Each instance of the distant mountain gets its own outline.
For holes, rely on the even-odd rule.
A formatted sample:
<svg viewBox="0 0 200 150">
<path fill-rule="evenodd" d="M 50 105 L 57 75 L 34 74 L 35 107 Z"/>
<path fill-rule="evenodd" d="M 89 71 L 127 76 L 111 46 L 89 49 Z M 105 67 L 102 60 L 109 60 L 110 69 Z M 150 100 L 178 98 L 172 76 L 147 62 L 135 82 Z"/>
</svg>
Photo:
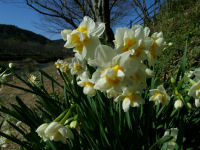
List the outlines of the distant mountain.
<svg viewBox="0 0 200 150">
<path fill-rule="evenodd" d="M 63 47 L 65 41 L 61 40 L 55 40 L 53 41 L 41 35 L 32 32 L 27 30 L 21 29 L 17 27 L 12 25 L 8 25 L 0 24 L 0 60 L 19 60 L 29 58 L 33 59 L 40 62 L 47 61 L 55 60 L 59 58 L 67 57 L 71 55 L 71 51 Z"/>
<path fill-rule="evenodd" d="M 3 39 L 8 39 L 12 38 L 17 39 L 23 42 L 31 41 L 32 42 L 37 42 L 41 44 L 47 44 L 52 42 L 52 41 L 43 36 L 30 31 L 19 28 L 16 26 L 12 25 L 8 25 L 0 24 L 0 38 Z"/>
<path fill-rule="evenodd" d="M 57 40 L 51 40 L 56 44 L 57 44 L 61 46 L 64 46 L 65 42 L 66 43 L 63 39 L 59 39 Z"/>
</svg>

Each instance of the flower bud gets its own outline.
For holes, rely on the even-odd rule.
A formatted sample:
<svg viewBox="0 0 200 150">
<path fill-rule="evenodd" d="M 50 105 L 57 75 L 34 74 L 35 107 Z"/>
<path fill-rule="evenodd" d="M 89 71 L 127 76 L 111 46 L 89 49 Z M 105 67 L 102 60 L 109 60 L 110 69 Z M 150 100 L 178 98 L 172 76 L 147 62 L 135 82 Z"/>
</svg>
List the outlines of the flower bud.
<svg viewBox="0 0 200 150">
<path fill-rule="evenodd" d="M 154 73 L 151 69 L 147 68 L 146 67 L 145 71 L 148 76 L 153 77 L 154 75 Z"/>
<path fill-rule="evenodd" d="M 176 109 L 184 107 L 183 106 L 183 105 L 182 101 L 179 99 L 175 101 L 174 106 Z"/>
<path fill-rule="evenodd" d="M 188 102 L 187 104 L 188 108 L 192 109 L 192 105 Z"/>
<path fill-rule="evenodd" d="M 173 44 L 174 43 L 170 42 L 169 41 L 168 46 L 172 46 Z"/>
<path fill-rule="evenodd" d="M 13 63 L 9 63 L 9 68 L 13 68 L 14 66 L 14 64 Z"/>
<path fill-rule="evenodd" d="M 171 78 L 171 83 L 174 84 L 175 82 L 175 80 L 172 76 Z"/>
<path fill-rule="evenodd" d="M 70 124 L 70 128 L 76 128 L 78 124 L 79 123 L 75 120 L 76 121 L 72 121 Z"/>
</svg>

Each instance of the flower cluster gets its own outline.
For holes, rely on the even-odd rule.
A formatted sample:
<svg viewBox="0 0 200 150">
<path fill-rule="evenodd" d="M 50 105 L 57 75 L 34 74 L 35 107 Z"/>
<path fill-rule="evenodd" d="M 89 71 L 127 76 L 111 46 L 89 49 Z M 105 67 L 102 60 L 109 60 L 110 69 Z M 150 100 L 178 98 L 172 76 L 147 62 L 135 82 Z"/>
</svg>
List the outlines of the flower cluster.
<svg viewBox="0 0 200 150">
<path fill-rule="evenodd" d="M 66 43 L 64 47 L 68 48 L 72 48 L 75 53 L 75 56 L 70 64 L 65 64 L 63 61 L 59 60 L 56 63 L 56 67 L 61 69 L 61 71 L 70 71 L 72 75 L 77 75 L 77 84 L 82 87 L 84 94 L 91 96 L 95 96 L 97 90 L 107 93 L 108 98 L 113 98 L 117 102 L 122 99 L 123 105 L 124 112 L 128 111 L 130 106 L 137 107 L 144 103 L 144 99 L 140 96 L 146 86 L 146 78 L 152 77 L 154 73 L 148 67 L 153 65 L 158 57 L 161 53 L 163 47 L 164 41 L 163 34 L 162 32 L 154 33 L 150 36 L 150 30 L 148 27 L 144 27 L 140 25 L 134 25 L 131 29 L 127 28 L 117 28 L 114 41 L 114 48 L 100 43 L 99 38 L 103 33 L 105 29 L 105 23 L 95 23 L 90 17 L 85 17 L 77 29 L 73 30 L 62 30 L 62 36 Z M 162 101 L 162 103 L 168 103 L 169 99 L 169 96 L 163 96 L 167 93 L 162 91 L 157 91 L 151 99 L 157 99 L 156 102 Z M 96 70 L 92 75 L 89 71 L 88 66 L 95 68 Z"/>
<path fill-rule="evenodd" d="M 195 105 L 196 107 L 200 107 L 200 68 L 196 68 L 194 72 L 192 73 L 194 74 L 196 78 L 194 79 L 197 81 L 193 81 L 192 79 L 192 82 L 193 84 L 188 93 L 188 95 L 193 97 L 195 100 Z"/>
<path fill-rule="evenodd" d="M 69 127 L 64 126 L 61 124 L 57 122 L 54 121 L 50 123 L 51 124 L 45 123 L 43 124 L 38 127 L 36 131 L 41 138 L 45 141 L 50 140 L 56 141 L 60 141 L 65 144 L 66 143 L 66 139 L 69 138 L 73 139 L 74 137 L 73 133 L 72 132 Z"/>
<path fill-rule="evenodd" d="M 176 145 L 176 142 L 178 134 L 178 129 L 176 128 L 173 128 L 166 130 L 164 134 L 164 136 L 171 136 L 172 138 L 167 144 L 167 150 L 174 150 Z"/>
</svg>

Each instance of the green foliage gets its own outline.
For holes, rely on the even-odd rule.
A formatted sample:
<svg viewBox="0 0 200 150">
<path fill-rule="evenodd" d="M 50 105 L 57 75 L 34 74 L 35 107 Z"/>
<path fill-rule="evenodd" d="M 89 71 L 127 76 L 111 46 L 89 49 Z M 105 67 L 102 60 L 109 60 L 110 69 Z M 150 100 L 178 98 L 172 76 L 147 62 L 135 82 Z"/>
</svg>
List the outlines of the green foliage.
<svg viewBox="0 0 200 150">
<path fill-rule="evenodd" d="M 149 101 L 148 89 L 144 92 L 145 104 L 140 107 L 136 107 L 129 110 L 129 112 L 124 113 L 122 109 L 122 102 L 116 103 L 111 99 L 107 98 L 105 94 L 98 91 L 95 97 L 90 97 L 83 94 L 82 88 L 77 85 L 75 76 L 70 76 L 58 70 L 64 82 L 64 86 L 60 85 L 56 80 L 43 71 L 40 71 L 40 81 L 36 84 L 30 83 L 26 76 L 23 78 L 12 72 L 16 77 L 27 85 L 29 88 L 25 89 L 16 85 L 12 85 L 5 83 L 6 85 L 33 93 L 38 96 L 37 105 L 33 108 L 27 107 L 19 97 L 16 97 L 17 104 L 10 104 L 10 108 L 1 105 L 0 111 L 21 121 L 29 127 L 30 131 L 25 131 L 10 121 L 8 121 L 10 126 L 23 136 L 21 139 L 4 134 L 1 130 L 0 135 L 5 137 L 20 145 L 22 149 L 32 150 L 45 149 L 59 150 L 62 149 L 88 149 L 93 150 L 112 149 L 116 150 L 137 149 L 159 149 L 166 150 L 168 141 L 172 140 L 173 136 L 163 136 L 166 130 L 175 127 L 179 129 L 176 149 L 200 149 L 199 140 L 200 142 L 198 126 L 200 122 L 200 110 L 196 108 L 189 109 L 186 104 L 182 109 L 174 109 L 173 103 L 180 94 L 184 96 L 188 93 L 177 94 L 177 91 L 183 91 L 183 84 L 185 68 L 187 46 L 186 44 L 185 53 L 180 68 L 180 72 L 177 76 L 177 86 L 173 83 L 172 90 L 175 95 L 167 106 L 155 105 Z M 74 135 L 74 139 L 67 139 L 67 143 L 63 144 L 59 142 L 54 142 L 49 140 L 45 142 L 39 138 L 36 132 L 37 127 L 44 123 L 49 123 L 56 119 L 57 121 L 61 120 L 65 121 L 68 117 L 68 122 L 75 120 L 76 118 L 79 124 L 77 128 L 72 130 Z M 63 97 L 58 97 L 53 89 L 52 93 L 48 93 L 43 84 L 43 78 L 47 78 L 52 84 L 51 88 L 54 89 L 55 83 L 63 89 Z M 152 79 L 148 87 L 156 87 L 155 82 L 156 79 Z M 1 127 L 5 120 L 5 119 L 1 122 Z M 65 115 L 64 119 L 60 119 Z"/>
<path fill-rule="evenodd" d="M 168 46 L 163 52 L 163 53 L 158 62 L 155 69 L 159 72 L 157 72 L 163 80 L 167 78 L 168 79 L 170 78 L 173 73 L 178 71 L 177 69 L 181 58 L 182 58 L 185 47 L 185 42 L 182 42 L 187 40 L 188 42 L 188 55 L 187 57 L 188 61 L 186 66 L 186 70 L 187 69 L 194 67 L 199 67 L 199 47 L 200 39 L 199 41 L 200 31 L 200 19 L 199 21 L 200 13 L 200 2 L 195 0 L 178 0 L 180 1 L 175 1 L 172 6 L 172 8 L 166 9 L 168 8 L 163 8 L 159 13 L 159 14 L 155 16 L 153 24 L 149 25 L 151 29 L 158 31 L 163 31 L 165 39 L 167 43 L 172 42 L 173 44 L 172 46 Z"/>
</svg>

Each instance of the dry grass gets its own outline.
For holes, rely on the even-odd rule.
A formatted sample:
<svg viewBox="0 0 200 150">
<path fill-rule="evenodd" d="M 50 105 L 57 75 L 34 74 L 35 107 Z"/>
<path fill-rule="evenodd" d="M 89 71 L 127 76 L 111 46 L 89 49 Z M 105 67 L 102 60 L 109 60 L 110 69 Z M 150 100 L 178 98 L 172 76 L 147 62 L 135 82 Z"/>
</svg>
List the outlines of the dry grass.
<svg viewBox="0 0 200 150">
<path fill-rule="evenodd" d="M 0 96 L 6 98 L 9 103 L 16 104 L 15 97 L 18 96 L 19 96 L 28 107 L 34 107 L 34 106 L 36 103 L 37 97 L 31 93 L 28 93 L 24 91 L 17 89 L 12 88 L 7 86 L 4 86 L 0 92 Z M 63 83 L 61 78 L 58 74 L 56 69 L 54 65 L 53 64 L 48 67 L 44 69 L 43 70 L 53 77 L 56 81 L 57 81 L 62 85 Z M 13 150 L 18 148 L 19 147 L 17 144 L 10 142 L 6 148 L 0 148 L 0 150 Z M 19 86 L 26 88 L 29 88 L 17 79 L 16 80 L 15 78 L 8 82 L 11 84 Z M 49 80 L 44 78 L 44 85 L 48 92 L 51 93 L 52 93 L 51 85 L 51 81 L 50 83 Z M 9 129 L 10 129 L 12 134 L 13 135 L 20 138 L 20 136 L 15 130 L 10 128 L 7 126 L 2 129 L 2 131 Z M 55 85 L 55 90 L 57 93 L 61 92 L 62 89 L 59 87 Z M 27 131 L 28 133 L 28 127 L 22 124 L 22 125 Z M 39 76 L 39 74 L 38 72 L 34 72 L 33 75 Z M 4 105 L 9 107 L 8 105 L 7 103 L 6 105 L 7 101 Z M 16 121 L 18 120 L 13 120 L 14 123 L 18 122 Z"/>
</svg>

